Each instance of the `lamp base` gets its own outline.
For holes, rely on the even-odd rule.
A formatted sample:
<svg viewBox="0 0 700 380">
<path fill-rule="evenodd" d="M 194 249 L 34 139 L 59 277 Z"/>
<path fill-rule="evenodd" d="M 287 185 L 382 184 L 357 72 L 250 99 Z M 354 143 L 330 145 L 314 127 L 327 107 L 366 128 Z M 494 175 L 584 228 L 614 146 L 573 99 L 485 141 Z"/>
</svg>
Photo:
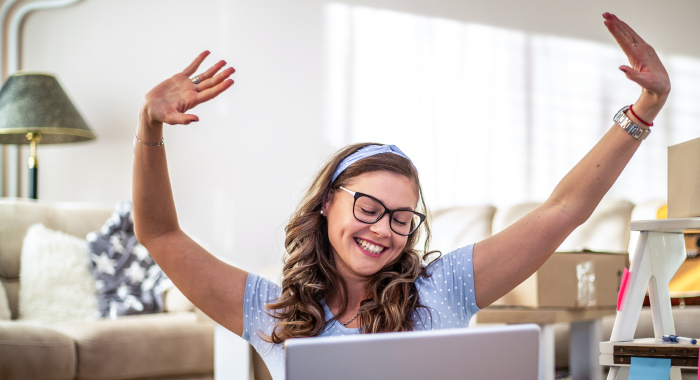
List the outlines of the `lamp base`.
<svg viewBox="0 0 700 380">
<path fill-rule="evenodd" d="M 29 174 L 29 199 L 38 199 L 38 162 L 36 154 L 36 144 L 40 141 L 41 137 L 41 133 L 35 133 L 31 132 L 26 134 L 26 138 L 30 140 L 31 156 L 28 160 Z"/>
<path fill-rule="evenodd" d="M 34 166 L 36 167 L 30 167 L 29 170 L 29 198 L 32 199 L 38 199 L 38 167 Z"/>
</svg>

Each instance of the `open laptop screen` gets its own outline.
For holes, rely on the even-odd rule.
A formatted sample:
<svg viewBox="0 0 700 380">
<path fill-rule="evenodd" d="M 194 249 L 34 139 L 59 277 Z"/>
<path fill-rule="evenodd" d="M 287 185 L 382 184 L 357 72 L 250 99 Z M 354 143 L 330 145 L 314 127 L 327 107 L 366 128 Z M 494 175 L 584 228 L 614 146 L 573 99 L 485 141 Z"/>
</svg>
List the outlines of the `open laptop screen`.
<svg viewBox="0 0 700 380">
<path fill-rule="evenodd" d="M 450 379 L 536 379 L 538 374 L 539 332 L 537 325 L 504 326 L 373 334 L 349 336 L 290 339 L 285 342 L 286 380 L 299 380 L 334 379 L 338 380 L 377 379 L 416 379 L 427 380 Z"/>
</svg>

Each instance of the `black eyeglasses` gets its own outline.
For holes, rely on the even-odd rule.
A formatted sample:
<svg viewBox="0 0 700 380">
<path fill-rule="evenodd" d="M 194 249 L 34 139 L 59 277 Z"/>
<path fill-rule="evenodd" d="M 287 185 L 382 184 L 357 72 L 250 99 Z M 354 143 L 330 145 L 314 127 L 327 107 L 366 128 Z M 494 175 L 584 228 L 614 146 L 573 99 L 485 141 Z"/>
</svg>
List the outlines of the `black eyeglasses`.
<svg viewBox="0 0 700 380">
<path fill-rule="evenodd" d="M 367 194 L 352 191 L 340 186 L 339 188 L 349 193 L 354 197 L 353 214 L 358 221 L 368 224 L 373 224 L 379 221 L 385 214 L 389 214 L 391 231 L 403 236 L 408 236 L 415 232 L 426 218 L 423 214 L 410 210 L 390 210 L 377 199 Z"/>
</svg>

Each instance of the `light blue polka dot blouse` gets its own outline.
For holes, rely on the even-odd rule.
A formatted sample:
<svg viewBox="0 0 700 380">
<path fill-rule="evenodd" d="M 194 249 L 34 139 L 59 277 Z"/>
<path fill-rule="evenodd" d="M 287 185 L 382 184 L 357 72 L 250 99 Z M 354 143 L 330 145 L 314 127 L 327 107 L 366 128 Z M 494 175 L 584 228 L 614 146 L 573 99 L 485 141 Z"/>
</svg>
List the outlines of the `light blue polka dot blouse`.
<svg viewBox="0 0 700 380">
<path fill-rule="evenodd" d="M 428 271 L 433 274 L 429 279 L 421 278 L 415 281 L 422 304 L 430 308 L 430 316 L 426 310 L 420 310 L 415 320 L 415 330 L 444 329 L 466 327 L 471 317 L 480 310 L 475 304 L 474 293 L 473 265 L 472 260 L 473 244 L 444 255 L 429 267 Z M 264 305 L 279 297 L 280 286 L 255 274 L 249 274 L 246 285 L 244 304 L 244 327 L 243 338 L 252 344 L 262 357 L 275 380 L 281 380 L 285 378 L 284 350 L 282 345 L 271 344 L 262 340 L 257 333 L 261 331 L 269 336 L 274 325 L 273 319 L 265 313 Z M 359 335 L 359 329 L 343 327 L 338 321 L 328 325 L 320 336 Z M 334 318 L 328 308 L 324 303 L 326 321 Z"/>
</svg>

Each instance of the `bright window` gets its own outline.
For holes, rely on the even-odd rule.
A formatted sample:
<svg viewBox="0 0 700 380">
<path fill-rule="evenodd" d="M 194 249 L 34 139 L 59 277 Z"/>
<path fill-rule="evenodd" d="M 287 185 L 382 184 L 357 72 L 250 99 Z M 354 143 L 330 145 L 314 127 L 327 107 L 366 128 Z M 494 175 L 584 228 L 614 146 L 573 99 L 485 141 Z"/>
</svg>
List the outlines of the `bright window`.
<svg viewBox="0 0 700 380">
<path fill-rule="evenodd" d="M 432 208 L 489 203 L 497 206 L 526 201 L 544 201 L 558 182 L 611 127 L 613 114 L 624 105 L 635 102 L 640 88 L 616 68 L 628 61 L 616 45 L 553 36 L 529 34 L 521 31 L 342 4 L 332 4 L 327 7 L 328 140 L 337 147 L 360 141 L 372 141 L 397 145 L 413 159 L 419 170 L 427 199 Z M 650 199 L 666 197 L 667 146 L 699 137 L 698 128 L 693 126 L 700 116 L 700 60 L 686 57 L 661 56 L 672 78 L 673 92 L 666 107 L 657 119 L 653 134 L 644 143 L 608 195 L 640 203 Z"/>
</svg>

